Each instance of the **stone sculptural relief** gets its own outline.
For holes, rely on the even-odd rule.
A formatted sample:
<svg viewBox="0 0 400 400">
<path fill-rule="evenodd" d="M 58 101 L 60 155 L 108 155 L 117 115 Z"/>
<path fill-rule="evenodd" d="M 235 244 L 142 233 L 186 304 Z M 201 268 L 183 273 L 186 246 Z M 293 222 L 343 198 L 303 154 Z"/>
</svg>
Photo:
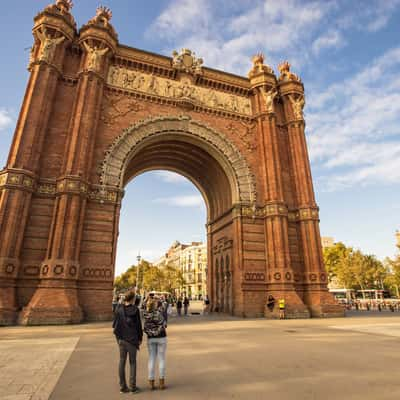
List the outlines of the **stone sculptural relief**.
<svg viewBox="0 0 400 400">
<path fill-rule="evenodd" d="M 216 92 L 215 89 L 209 89 L 193 85 L 189 79 L 183 79 L 180 81 L 176 81 L 169 79 L 143 73 L 116 66 L 112 66 L 109 71 L 107 80 L 107 84 L 127 90 L 137 91 L 167 98 L 187 100 L 199 105 L 223 110 L 240 114 L 252 115 L 250 99 L 232 94 L 221 92 Z"/>
</svg>

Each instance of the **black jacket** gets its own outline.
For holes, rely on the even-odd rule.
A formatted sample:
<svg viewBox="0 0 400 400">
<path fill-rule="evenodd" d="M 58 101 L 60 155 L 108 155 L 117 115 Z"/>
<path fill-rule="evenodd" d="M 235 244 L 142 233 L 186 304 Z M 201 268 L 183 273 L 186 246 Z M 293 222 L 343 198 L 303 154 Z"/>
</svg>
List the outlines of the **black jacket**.
<svg viewBox="0 0 400 400">
<path fill-rule="evenodd" d="M 121 339 L 133 344 L 133 345 L 138 346 L 142 340 L 143 336 L 142 324 L 138 307 L 134 305 L 130 305 L 126 306 L 122 304 L 118 304 L 114 313 L 113 330 L 116 337 L 119 341 Z"/>
</svg>

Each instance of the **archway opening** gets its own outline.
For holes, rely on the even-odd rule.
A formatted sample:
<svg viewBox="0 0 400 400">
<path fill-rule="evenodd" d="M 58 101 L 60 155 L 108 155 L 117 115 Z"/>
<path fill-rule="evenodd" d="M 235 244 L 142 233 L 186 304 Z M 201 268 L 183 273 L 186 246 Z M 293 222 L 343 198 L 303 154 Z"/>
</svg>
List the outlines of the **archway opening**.
<svg viewBox="0 0 400 400">
<path fill-rule="evenodd" d="M 175 298 L 187 295 L 193 302 L 194 310 L 200 309 L 201 302 L 207 294 L 207 260 L 206 207 L 202 194 L 188 179 L 176 173 L 164 170 L 154 170 L 140 173 L 126 185 L 120 216 L 115 268 L 116 288 L 120 291 L 132 286 L 137 288 L 141 297 L 151 290 L 168 292 Z"/>
<path fill-rule="evenodd" d="M 185 133 L 170 132 L 161 136 L 150 137 L 134 149 L 126 158 L 121 176 L 121 185 L 125 191 L 120 217 L 120 231 L 116 267 L 116 275 L 123 267 L 123 262 L 129 267 L 129 260 L 122 261 L 127 253 L 135 263 L 135 285 L 142 294 L 148 289 L 155 289 L 144 283 L 144 269 L 148 264 L 142 265 L 142 258 L 161 270 L 169 264 L 178 269 L 183 280 L 182 284 L 173 289 L 174 296 L 187 296 L 193 300 L 203 300 L 206 295 L 214 301 L 216 311 L 232 313 L 232 271 L 223 271 L 217 286 L 213 285 L 217 271 L 212 266 L 212 249 L 215 245 L 213 235 L 207 234 L 208 227 L 232 210 L 234 199 L 238 197 L 234 176 L 228 165 L 224 165 L 222 156 L 207 144 Z M 132 244 L 130 250 L 126 240 L 135 241 L 131 231 L 129 209 L 135 204 L 142 203 L 141 218 L 148 212 L 147 223 L 152 225 L 156 231 L 165 232 L 165 237 L 158 237 L 147 230 L 148 242 L 143 242 L 143 234 L 138 240 L 142 243 Z M 186 177 L 186 191 L 190 185 L 192 190 L 182 194 L 176 184 L 166 197 L 162 192 L 162 177 L 179 182 L 178 175 L 182 181 Z M 152 197 L 144 206 L 139 193 L 129 189 L 140 185 L 145 180 L 152 188 Z M 189 226 L 203 203 L 202 229 L 185 229 L 181 224 L 182 220 Z M 184 211 L 170 207 L 176 205 L 197 207 L 191 216 Z M 152 213 L 151 208 L 162 206 L 165 215 L 159 212 Z M 170 232 L 166 232 L 165 225 L 173 226 Z M 159 244 L 152 246 L 155 241 Z"/>
</svg>

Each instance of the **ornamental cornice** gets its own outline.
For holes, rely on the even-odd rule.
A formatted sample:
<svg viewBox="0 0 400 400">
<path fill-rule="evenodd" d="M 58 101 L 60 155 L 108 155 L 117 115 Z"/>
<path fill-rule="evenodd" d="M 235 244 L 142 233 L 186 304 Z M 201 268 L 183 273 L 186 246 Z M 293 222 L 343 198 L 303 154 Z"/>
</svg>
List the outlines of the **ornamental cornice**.
<svg viewBox="0 0 400 400">
<path fill-rule="evenodd" d="M 78 177 L 71 176 L 69 177 L 65 177 L 57 180 L 56 189 L 56 195 L 63 194 L 73 194 L 86 195 L 88 191 L 88 184 L 82 180 Z"/>
<path fill-rule="evenodd" d="M 288 209 L 286 205 L 279 203 L 270 203 L 266 205 L 261 207 L 253 205 L 246 204 L 242 205 L 238 204 L 233 209 L 234 216 L 246 217 L 251 218 L 261 218 L 265 219 L 275 217 L 285 217 L 291 222 L 297 222 L 301 221 L 314 220 L 319 221 L 319 216 L 318 207 L 314 207 L 295 209 Z"/>
<path fill-rule="evenodd" d="M 36 196 L 56 198 L 54 197 L 65 194 L 71 194 L 86 197 L 89 201 L 101 203 L 101 204 L 105 203 L 120 204 L 124 194 L 124 190 L 119 190 L 114 187 L 110 187 L 94 184 L 89 184 L 78 177 L 67 177 L 56 180 L 48 179 L 39 180 L 34 192 Z"/>
</svg>

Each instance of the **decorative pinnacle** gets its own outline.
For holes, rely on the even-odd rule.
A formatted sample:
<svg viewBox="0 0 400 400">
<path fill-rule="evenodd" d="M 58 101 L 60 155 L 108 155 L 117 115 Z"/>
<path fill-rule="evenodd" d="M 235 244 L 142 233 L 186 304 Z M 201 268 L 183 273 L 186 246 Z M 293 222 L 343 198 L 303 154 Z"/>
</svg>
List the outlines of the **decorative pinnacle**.
<svg viewBox="0 0 400 400">
<path fill-rule="evenodd" d="M 65 11 L 69 12 L 72 7 L 73 7 L 73 3 L 72 0 L 56 0 L 56 6 L 60 8 L 60 9 L 64 9 Z"/>
<path fill-rule="evenodd" d="M 259 52 L 260 53 L 255 54 L 252 58 L 253 65 L 263 65 L 265 57 L 263 53 Z"/>
<path fill-rule="evenodd" d="M 289 72 L 290 70 L 291 65 L 288 61 L 284 61 L 278 65 L 278 69 L 282 75 L 282 72 Z"/>
<path fill-rule="evenodd" d="M 110 21 L 112 17 L 112 12 L 110 8 L 103 6 L 100 5 L 97 9 L 96 12 L 96 16 L 98 17 L 102 17 L 106 19 L 108 21 Z"/>
</svg>

